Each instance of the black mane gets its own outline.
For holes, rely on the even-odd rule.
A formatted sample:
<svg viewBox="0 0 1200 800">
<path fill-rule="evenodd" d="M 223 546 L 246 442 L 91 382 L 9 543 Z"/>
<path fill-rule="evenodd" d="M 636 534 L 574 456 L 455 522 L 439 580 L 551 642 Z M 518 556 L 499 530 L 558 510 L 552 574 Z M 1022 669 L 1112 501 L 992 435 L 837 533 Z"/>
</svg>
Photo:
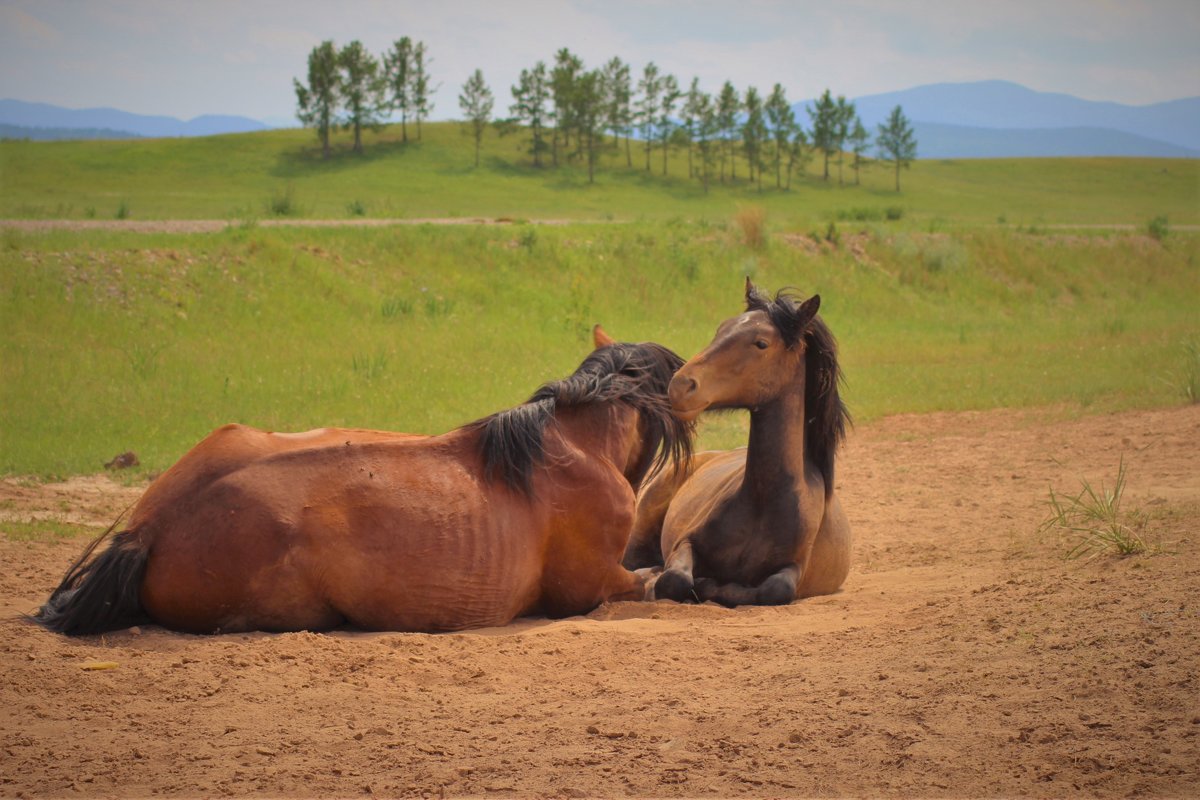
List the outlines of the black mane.
<svg viewBox="0 0 1200 800">
<path fill-rule="evenodd" d="M 805 442 L 806 456 L 812 459 L 824 475 L 827 487 L 833 488 L 835 451 L 844 438 L 850 415 L 838 392 L 844 378 L 837 360 L 837 345 L 833 334 L 819 316 L 815 316 L 805 325 L 800 312 L 800 304 L 788 290 L 782 289 L 772 299 L 755 288 L 747 293 L 747 311 L 760 310 L 765 312 L 779 332 L 786 346 L 794 347 L 802 338 L 805 344 L 806 383 L 805 387 Z"/>
<path fill-rule="evenodd" d="M 657 452 L 648 474 L 658 471 L 669 461 L 679 465 L 691 454 L 692 426 L 677 419 L 671 412 L 667 391 L 670 380 L 684 361 L 675 353 L 655 343 L 617 343 L 596 350 L 586 358 L 570 377 L 544 384 L 522 405 L 495 414 L 474 424 L 481 430 L 480 446 L 484 461 L 485 477 L 490 480 L 500 477 L 513 489 L 531 496 L 533 470 L 544 462 L 544 432 L 547 425 L 552 423 L 556 409 L 614 401 L 624 402 L 639 412 L 650 440 L 650 451 Z"/>
</svg>

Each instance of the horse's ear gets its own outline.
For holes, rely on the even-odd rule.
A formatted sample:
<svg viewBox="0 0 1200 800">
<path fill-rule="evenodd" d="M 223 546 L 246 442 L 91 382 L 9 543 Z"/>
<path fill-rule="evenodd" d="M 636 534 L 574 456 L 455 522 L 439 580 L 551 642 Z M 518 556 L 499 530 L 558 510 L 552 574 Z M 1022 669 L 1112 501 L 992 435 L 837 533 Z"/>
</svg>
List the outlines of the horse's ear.
<svg viewBox="0 0 1200 800">
<path fill-rule="evenodd" d="M 802 303 L 797 310 L 797 329 L 803 331 L 807 329 L 812 320 L 816 315 L 820 305 L 820 298 L 819 294 L 815 294 Z"/>
<path fill-rule="evenodd" d="M 770 298 L 762 293 L 752 282 L 749 276 L 746 276 L 745 285 L 745 299 L 747 310 L 751 310 L 757 308 L 762 308 L 770 304 Z"/>
<path fill-rule="evenodd" d="M 596 324 L 593 328 L 593 340 L 595 349 L 598 349 L 615 344 L 615 340 L 606 333 L 600 324 Z"/>
</svg>

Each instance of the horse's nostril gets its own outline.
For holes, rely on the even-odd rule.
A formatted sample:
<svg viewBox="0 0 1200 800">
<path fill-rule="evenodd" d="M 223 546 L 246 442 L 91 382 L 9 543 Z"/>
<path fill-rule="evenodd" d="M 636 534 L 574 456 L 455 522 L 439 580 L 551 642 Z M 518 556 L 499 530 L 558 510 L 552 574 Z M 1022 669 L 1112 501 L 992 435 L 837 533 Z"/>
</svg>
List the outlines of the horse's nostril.
<svg viewBox="0 0 1200 800">
<path fill-rule="evenodd" d="M 688 377 L 684 381 L 684 392 L 689 393 L 694 392 L 698 386 L 697 382 L 694 378 Z"/>
</svg>

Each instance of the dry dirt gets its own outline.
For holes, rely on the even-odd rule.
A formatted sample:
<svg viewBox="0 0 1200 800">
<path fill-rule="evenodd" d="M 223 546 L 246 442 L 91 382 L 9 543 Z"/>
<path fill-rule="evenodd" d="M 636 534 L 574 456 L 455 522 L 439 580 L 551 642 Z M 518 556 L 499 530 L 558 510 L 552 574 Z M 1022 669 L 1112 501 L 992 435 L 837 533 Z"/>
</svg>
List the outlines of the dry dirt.
<svg viewBox="0 0 1200 800">
<path fill-rule="evenodd" d="M 76 640 L 50 634 L 18 617 L 41 603 L 85 541 L 32 543 L 0 539 L 0 796 L 313 795 L 554 796 L 1195 796 L 1200 793 L 1200 468 L 1200 405 L 1179 409 L 1076 418 L 1058 411 L 902 416 L 857 428 L 840 460 L 839 490 L 857 536 L 855 567 L 842 593 L 773 609 L 621 603 L 567 621 L 525 620 L 504 628 L 449 635 L 376 634 L 188 636 L 153 627 Z M 1112 485 L 1122 455 L 1128 470 L 1127 507 L 1145 512 L 1148 532 L 1169 551 L 1159 555 L 1067 561 L 1056 536 L 1037 533 L 1050 487 L 1075 492 L 1081 479 Z M 103 477 L 56 485 L 0 480 L 0 508 L 9 519 L 40 515 L 105 524 L 138 494 Z M 114 662 L 113 669 L 87 670 L 88 662 Z"/>
</svg>

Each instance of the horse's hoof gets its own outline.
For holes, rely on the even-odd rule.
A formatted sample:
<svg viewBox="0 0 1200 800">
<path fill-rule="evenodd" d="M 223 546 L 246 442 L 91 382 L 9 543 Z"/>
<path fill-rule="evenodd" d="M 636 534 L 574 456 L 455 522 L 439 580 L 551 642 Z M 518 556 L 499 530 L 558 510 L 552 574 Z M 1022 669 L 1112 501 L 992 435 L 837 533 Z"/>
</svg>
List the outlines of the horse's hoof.
<svg viewBox="0 0 1200 800">
<path fill-rule="evenodd" d="M 655 599 L 668 599 L 680 602 L 684 602 L 692 597 L 693 579 L 683 572 L 676 570 L 667 570 L 660 575 L 654 587 Z"/>
<path fill-rule="evenodd" d="M 789 604 L 796 598 L 796 588 L 792 582 L 782 576 L 774 575 L 769 578 L 760 585 L 756 593 L 756 603 L 760 605 L 784 605 Z"/>
</svg>

